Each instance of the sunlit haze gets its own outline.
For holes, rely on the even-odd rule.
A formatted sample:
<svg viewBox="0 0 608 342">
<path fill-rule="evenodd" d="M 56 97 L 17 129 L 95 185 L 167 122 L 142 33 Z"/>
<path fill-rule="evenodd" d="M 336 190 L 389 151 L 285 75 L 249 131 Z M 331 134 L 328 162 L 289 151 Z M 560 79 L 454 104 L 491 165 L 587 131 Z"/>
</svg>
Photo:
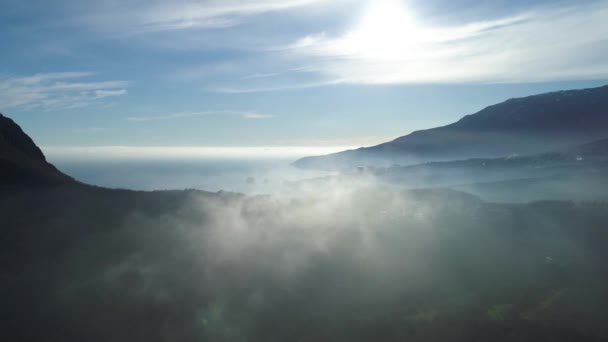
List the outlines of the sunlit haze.
<svg viewBox="0 0 608 342">
<path fill-rule="evenodd" d="M 334 148 L 372 146 L 418 130 L 447 124 L 492 104 L 511 98 L 559 90 L 600 86 L 608 80 L 607 46 L 608 30 L 605 21 L 608 9 L 606 0 L 456 2 L 443 0 L 309 0 L 253 1 L 228 0 L 182 1 L 178 4 L 165 0 L 116 2 L 61 0 L 46 2 L 4 0 L 0 13 L 0 38 L 4 44 L 0 74 L 0 111 L 14 117 L 42 146 L 83 147 L 247 147 L 256 146 L 285 148 L 290 146 Z"/>
<path fill-rule="evenodd" d="M 293 160 L 311 155 L 320 155 L 333 153 L 354 148 L 353 146 L 311 147 L 195 147 L 155 147 L 151 146 L 145 147 L 123 146 L 57 147 L 49 146 L 42 149 L 49 158 L 57 161 L 76 160 L 125 160 L 129 161 L 140 160 L 146 161 L 154 160 L 158 161 L 169 160 L 223 159 L 227 160 L 234 159 L 266 159 Z"/>
</svg>

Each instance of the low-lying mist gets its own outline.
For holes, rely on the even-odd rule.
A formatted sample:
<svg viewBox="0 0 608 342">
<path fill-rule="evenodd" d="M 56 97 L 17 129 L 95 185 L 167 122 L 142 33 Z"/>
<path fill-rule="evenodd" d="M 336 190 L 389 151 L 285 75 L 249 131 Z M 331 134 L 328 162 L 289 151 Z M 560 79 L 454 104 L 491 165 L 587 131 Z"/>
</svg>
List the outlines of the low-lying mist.
<svg viewBox="0 0 608 342">
<path fill-rule="evenodd" d="M 177 162 L 164 160 L 140 160 L 130 161 L 112 160 L 90 161 L 76 161 L 62 160 L 57 163 L 58 167 L 78 180 L 85 183 L 105 187 L 147 191 L 162 190 L 203 189 L 210 191 L 231 191 L 249 194 L 276 193 L 285 190 L 286 186 L 291 182 L 328 175 L 328 172 L 298 169 L 290 165 L 290 160 L 278 159 L 210 159 L 194 160 L 190 159 Z"/>
<path fill-rule="evenodd" d="M 7 211 L 5 234 L 14 246 L 2 251 L 3 315 L 7 331 L 19 340 L 142 341 L 451 341 L 478 340 L 509 341 L 593 341 L 608 338 L 603 312 L 608 300 L 605 266 L 608 214 L 606 203 L 539 202 L 530 204 L 489 204 L 470 194 L 444 189 L 401 191 L 378 183 L 369 177 L 340 177 L 296 184 L 290 191 L 266 196 L 247 196 L 224 192 L 215 194 L 197 191 L 144 193 L 79 187 L 16 191 L 0 196 L 0 208 Z"/>
</svg>

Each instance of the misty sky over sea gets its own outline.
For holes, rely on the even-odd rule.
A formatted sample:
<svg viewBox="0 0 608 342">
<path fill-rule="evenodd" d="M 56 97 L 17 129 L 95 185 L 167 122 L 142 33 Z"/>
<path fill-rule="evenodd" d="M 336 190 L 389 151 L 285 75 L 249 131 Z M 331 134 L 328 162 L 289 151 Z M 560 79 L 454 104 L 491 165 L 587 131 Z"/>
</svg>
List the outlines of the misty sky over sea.
<svg viewBox="0 0 608 342">
<path fill-rule="evenodd" d="M 321 148 L 317 147 L 229 148 L 167 147 L 136 147 L 110 146 L 101 148 L 87 147 L 89 148 L 43 147 L 48 160 L 65 172 L 82 182 L 99 186 L 138 190 L 166 190 L 199 189 L 209 191 L 232 191 L 249 194 L 275 193 L 287 190 L 292 182 L 324 176 L 332 174 L 331 172 L 299 169 L 291 165 L 294 160 L 308 155 L 332 153 L 348 147 Z"/>
</svg>

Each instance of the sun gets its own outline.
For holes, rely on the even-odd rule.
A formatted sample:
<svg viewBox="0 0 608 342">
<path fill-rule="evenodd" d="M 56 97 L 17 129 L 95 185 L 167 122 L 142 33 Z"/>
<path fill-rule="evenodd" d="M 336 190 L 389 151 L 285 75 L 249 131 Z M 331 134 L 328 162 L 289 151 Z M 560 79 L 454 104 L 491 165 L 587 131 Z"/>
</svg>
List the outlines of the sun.
<svg viewBox="0 0 608 342">
<path fill-rule="evenodd" d="M 348 33 L 343 41 L 345 51 L 370 59 L 402 59 L 413 52 L 423 39 L 423 30 L 418 27 L 411 11 L 408 10 L 400 0 L 375 0 L 367 9 L 355 29 Z"/>
</svg>

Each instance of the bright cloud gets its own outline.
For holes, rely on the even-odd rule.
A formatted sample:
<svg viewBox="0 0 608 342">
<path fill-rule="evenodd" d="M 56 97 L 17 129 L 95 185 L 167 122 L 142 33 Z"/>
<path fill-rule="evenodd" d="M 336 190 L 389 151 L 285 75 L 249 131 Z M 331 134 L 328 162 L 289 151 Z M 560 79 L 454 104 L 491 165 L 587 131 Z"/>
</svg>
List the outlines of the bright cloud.
<svg viewBox="0 0 608 342">
<path fill-rule="evenodd" d="M 381 0 L 372 2 L 357 26 L 341 35 L 333 36 L 323 33 L 305 36 L 286 48 L 292 57 L 313 65 L 313 71 L 338 83 L 363 84 L 481 82 L 520 82 L 599 78 L 608 77 L 608 59 L 591 57 L 608 55 L 608 24 L 608 1 L 601 1 L 593 5 L 554 9 L 538 8 L 519 15 L 496 20 L 466 23 L 456 26 L 429 26 L 419 19 L 398 0 Z"/>
<path fill-rule="evenodd" d="M 61 73 L 48 73 L 17 77 L 0 77 L 0 109 L 23 107 L 30 109 L 39 109 L 46 110 L 79 108 L 88 106 L 104 98 L 119 96 L 127 94 L 128 81 L 89 81 L 85 79 L 94 75 L 94 73 L 86 72 L 63 72 Z"/>
</svg>

